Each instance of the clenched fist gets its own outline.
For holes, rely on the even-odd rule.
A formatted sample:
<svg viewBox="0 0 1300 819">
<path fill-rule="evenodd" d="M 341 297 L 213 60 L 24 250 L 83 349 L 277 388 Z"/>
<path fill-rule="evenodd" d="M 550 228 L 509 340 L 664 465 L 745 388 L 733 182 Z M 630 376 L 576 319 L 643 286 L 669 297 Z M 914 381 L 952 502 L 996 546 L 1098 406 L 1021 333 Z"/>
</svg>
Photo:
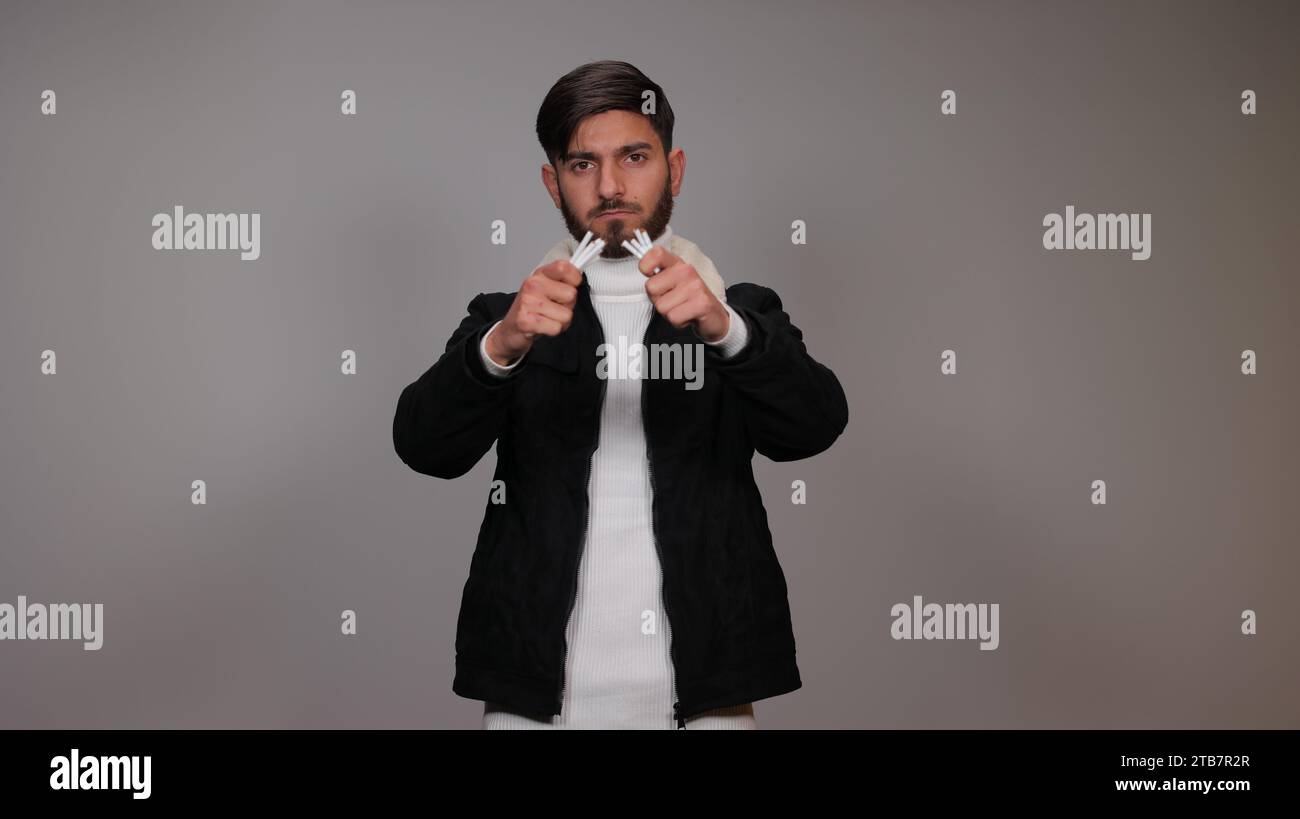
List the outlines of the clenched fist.
<svg viewBox="0 0 1300 819">
<path fill-rule="evenodd" d="M 727 335 L 730 325 L 730 317 L 723 303 L 714 295 L 694 267 L 660 245 L 655 245 L 639 261 L 638 268 L 647 278 L 645 289 L 657 312 L 678 329 L 693 324 L 698 335 L 708 342 L 715 342 Z"/>
<path fill-rule="evenodd" d="M 510 366 L 531 348 L 536 335 L 557 336 L 570 326 L 582 274 L 578 268 L 566 259 L 560 259 L 539 267 L 525 279 L 501 324 L 487 338 L 486 351 L 491 359 L 502 366 Z"/>
</svg>

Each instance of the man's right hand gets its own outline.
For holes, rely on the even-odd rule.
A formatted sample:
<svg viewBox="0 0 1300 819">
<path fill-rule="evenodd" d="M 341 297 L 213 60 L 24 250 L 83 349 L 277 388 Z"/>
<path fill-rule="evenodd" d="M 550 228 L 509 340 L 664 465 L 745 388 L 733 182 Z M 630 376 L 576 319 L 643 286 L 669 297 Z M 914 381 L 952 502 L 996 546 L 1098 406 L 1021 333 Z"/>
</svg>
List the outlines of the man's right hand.
<svg viewBox="0 0 1300 819">
<path fill-rule="evenodd" d="M 582 274 L 578 268 L 565 258 L 539 267 L 525 279 L 505 317 L 487 339 L 485 349 L 492 360 L 503 366 L 508 366 L 529 351 L 536 335 L 557 336 L 570 326 Z"/>
</svg>

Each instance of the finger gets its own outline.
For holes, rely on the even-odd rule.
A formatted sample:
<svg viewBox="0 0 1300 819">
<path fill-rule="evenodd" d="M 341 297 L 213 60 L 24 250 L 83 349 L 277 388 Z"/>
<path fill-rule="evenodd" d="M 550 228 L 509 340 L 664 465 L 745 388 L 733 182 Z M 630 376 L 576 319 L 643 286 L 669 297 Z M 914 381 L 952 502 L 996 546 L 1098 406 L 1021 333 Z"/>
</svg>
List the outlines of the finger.
<svg viewBox="0 0 1300 819">
<path fill-rule="evenodd" d="M 647 294 L 653 299 L 687 282 L 692 276 L 691 267 L 681 262 L 663 269 L 657 274 L 650 276 L 646 282 L 645 287 Z"/>
<path fill-rule="evenodd" d="M 638 264 L 638 268 L 644 275 L 653 276 L 656 268 L 662 270 L 681 263 L 681 259 L 661 245 L 655 245 L 641 258 Z"/>
<path fill-rule="evenodd" d="M 553 318 L 530 311 L 526 311 L 520 318 L 521 329 L 530 333 L 551 336 L 557 336 L 563 329 L 560 323 Z"/>
<path fill-rule="evenodd" d="M 679 329 L 698 321 L 704 314 L 704 310 L 691 299 L 687 300 L 663 312 L 664 317 L 671 324 Z"/>
<path fill-rule="evenodd" d="M 701 316 L 707 311 L 708 304 L 696 293 L 687 288 L 678 287 L 661 296 L 654 304 L 656 310 L 667 319 L 675 311 L 684 310 L 692 321 Z"/>
<path fill-rule="evenodd" d="M 569 284 L 577 288 L 581 283 L 582 271 L 566 259 L 561 259 L 541 267 L 536 271 L 549 278 Z"/>
<path fill-rule="evenodd" d="M 576 303 L 578 291 L 577 287 L 567 282 L 555 280 L 545 276 L 537 277 L 535 288 L 535 294 L 556 303 L 571 306 Z"/>
<path fill-rule="evenodd" d="M 557 322 L 561 325 L 561 329 L 566 329 L 572 320 L 573 310 L 567 306 L 547 300 L 541 300 L 540 302 L 527 308 L 536 315 L 544 316 Z"/>
</svg>

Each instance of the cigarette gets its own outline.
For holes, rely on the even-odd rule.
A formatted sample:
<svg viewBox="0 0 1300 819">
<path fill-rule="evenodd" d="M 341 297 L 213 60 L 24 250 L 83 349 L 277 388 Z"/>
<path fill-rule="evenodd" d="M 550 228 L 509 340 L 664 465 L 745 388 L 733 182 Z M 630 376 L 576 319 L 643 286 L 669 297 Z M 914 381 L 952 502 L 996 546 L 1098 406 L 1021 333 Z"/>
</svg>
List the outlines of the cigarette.
<svg viewBox="0 0 1300 819">
<path fill-rule="evenodd" d="M 570 262 L 580 269 L 603 250 L 605 243 L 602 239 L 596 238 L 594 241 L 580 252 L 576 253 Z"/>
<path fill-rule="evenodd" d="M 571 263 L 575 261 L 586 248 L 593 236 L 592 231 L 588 230 L 586 234 L 575 250 L 570 259 Z"/>
<path fill-rule="evenodd" d="M 638 260 L 643 258 L 646 253 L 650 250 L 653 244 L 648 235 L 644 230 L 638 228 L 635 232 L 635 238 L 632 240 L 626 240 L 621 244 L 638 258 Z M 662 269 L 657 267 L 654 272 L 657 273 Z"/>
</svg>

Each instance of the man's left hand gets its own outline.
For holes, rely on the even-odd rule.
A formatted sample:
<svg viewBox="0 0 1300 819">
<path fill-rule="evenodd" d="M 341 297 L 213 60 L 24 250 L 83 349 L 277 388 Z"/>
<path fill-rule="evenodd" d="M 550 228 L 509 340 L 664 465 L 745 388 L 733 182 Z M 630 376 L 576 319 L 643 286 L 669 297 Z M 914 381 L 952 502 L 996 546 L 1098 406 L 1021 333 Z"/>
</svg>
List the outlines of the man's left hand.
<svg viewBox="0 0 1300 819">
<path fill-rule="evenodd" d="M 722 339 L 729 330 L 730 317 L 722 302 L 715 296 L 694 267 L 660 245 L 656 245 L 639 260 L 638 269 L 647 276 L 646 291 L 656 310 L 677 329 L 694 323 L 696 332 L 706 341 L 715 342 Z"/>
</svg>

